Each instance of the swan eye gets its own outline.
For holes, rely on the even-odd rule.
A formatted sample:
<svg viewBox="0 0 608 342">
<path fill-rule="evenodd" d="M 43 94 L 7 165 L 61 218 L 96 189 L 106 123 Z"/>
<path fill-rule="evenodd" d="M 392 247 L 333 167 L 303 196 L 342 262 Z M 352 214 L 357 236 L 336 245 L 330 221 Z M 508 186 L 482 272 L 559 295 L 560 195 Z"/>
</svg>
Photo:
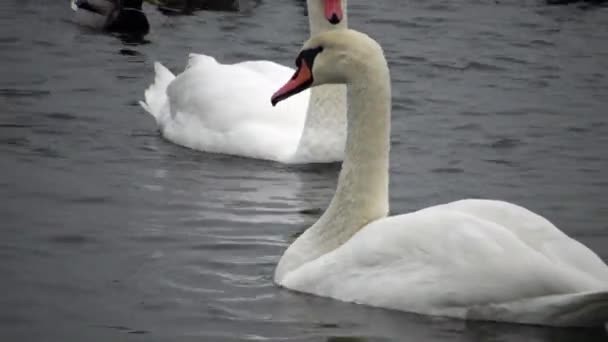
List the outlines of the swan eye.
<svg viewBox="0 0 608 342">
<path fill-rule="evenodd" d="M 321 46 L 319 46 L 319 47 L 302 50 L 296 59 L 296 65 L 299 69 L 301 66 L 302 60 L 304 60 L 311 70 L 315 59 L 319 53 L 320 53 L 325 49 Z"/>
</svg>

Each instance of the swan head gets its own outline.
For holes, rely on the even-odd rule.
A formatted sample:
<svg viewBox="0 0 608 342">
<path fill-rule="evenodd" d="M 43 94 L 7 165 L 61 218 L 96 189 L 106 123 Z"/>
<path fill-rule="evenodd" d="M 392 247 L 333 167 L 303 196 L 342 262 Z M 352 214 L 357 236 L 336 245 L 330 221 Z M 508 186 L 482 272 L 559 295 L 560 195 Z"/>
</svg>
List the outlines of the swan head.
<svg viewBox="0 0 608 342">
<path fill-rule="evenodd" d="M 344 11 L 345 5 L 343 0 L 320 0 L 324 2 L 324 14 L 326 19 L 333 25 L 339 24 L 343 20 L 344 16 Z"/>
<path fill-rule="evenodd" d="M 271 101 L 273 106 L 280 102 L 309 88 L 326 84 L 350 84 L 356 79 L 369 77 L 371 71 L 379 71 L 376 66 L 387 68 L 382 49 L 377 42 L 365 34 L 352 30 L 345 29 L 324 32 L 309 39 L 304 45 L 296 59 L 297 70 L 289 81 L 272 96 Z"/>
<path fill-rule="evenodd" d="M 323 30 L 327 30 L 344 27 L 346 23 L 347 0 L 307 0 L 308 10 L 308 14 L 311 20 Z"/>
</svg>

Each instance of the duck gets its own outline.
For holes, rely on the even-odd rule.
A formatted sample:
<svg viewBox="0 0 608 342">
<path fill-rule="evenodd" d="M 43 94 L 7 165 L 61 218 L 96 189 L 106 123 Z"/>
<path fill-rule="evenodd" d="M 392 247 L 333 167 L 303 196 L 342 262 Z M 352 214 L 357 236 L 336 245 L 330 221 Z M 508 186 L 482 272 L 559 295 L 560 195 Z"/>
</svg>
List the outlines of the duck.
<svg viewBox="0 0 608 342">
<path fill-rule="evenodd" d="M 234 64 L 222 64 L 211 56 L 200 54 L 190 54 L 187 68 L 177 76 L 157 61 L 154 65 L 155 75 L 153 84 L 148 87 L 144 94 L 145 100 L 139 102 L 145 111 L 152 115 L 161 134 L 168 141 L 194 150 L 267 160 L 287 164 L 330 163 L 342 160 L 346 136 L 346 94 L 344 85 L 328 85 L 311 90 L 291 99 L 279 108 L 271 106 L 267 100 L 284 79 L 293 73 L 293 68 L 266 60 L 246 61 Z M 347 0 L 307 0 L 311 35 L 326 31 L 347 28 Z"/>
<path fill-rule="evenodd" d="M 75 21 L 81 25 L 96 29 L 125 34 L 130 34 L 142 36 L 148 34 L 150 27 L 146 16 L 142 9 L 143 0 L 71 0 L 71 7 L 75 12 Z"/>
<path fill-rule="evenodd" d="M 326 211 L 286 249 L 275 268 L 274 283 L 289 290 L 376 307 L 427 315 L 464 319 L 566 327 L 603 327 L 608 320 L 608 266 L 593 251 L 567 235 L 542 216 L 520 206 L 504 201 L 485 199 L 464 199 L 389 217 L 389 163 L 391 112 L 391 86 L 389 69 L 381 46 L 366 34 L 351 30 L 322 32 L 306 42 L 296 60 L 297 72 L 270 98 L 273 106 L 308 88 L 332 84 L 346 84 L 348 101 L 346 150 L 335 193 Z"/>
</svg>

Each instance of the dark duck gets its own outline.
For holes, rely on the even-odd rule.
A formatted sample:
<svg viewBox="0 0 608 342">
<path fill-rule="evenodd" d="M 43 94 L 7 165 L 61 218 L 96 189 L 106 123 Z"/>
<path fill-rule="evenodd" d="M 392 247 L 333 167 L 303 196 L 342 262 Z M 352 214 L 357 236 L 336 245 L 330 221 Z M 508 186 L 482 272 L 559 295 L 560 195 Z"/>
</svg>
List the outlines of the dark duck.
<svg viewBox="0 0 608 342">
<path fill-rule="evenodd" d="M 71 7 L 76 12 L 75 19 L 79 24 L 89 27 L 124 34 L 140 35 L 141 36 L 146 35 L 149 31 L 149 24 L 146 16 L 142 9 L 143 0 L 71 0 Z"/>
</svg>

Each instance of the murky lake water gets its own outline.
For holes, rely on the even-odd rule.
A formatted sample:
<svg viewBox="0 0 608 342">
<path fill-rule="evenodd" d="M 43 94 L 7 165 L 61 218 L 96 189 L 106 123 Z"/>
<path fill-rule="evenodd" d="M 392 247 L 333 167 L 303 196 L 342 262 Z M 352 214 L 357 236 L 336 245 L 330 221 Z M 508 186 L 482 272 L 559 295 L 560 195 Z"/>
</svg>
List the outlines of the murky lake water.
<svg viewBox="0 0 608 342">
<path fill-rule="evenodd" d="M 152 62 L 158 59 L 175 71 L 183 70 L 189 51 L 211 54 L 226 62 L 264 58 L 290 65 L 308 32 L 303 1 L 248 1 L 242 14 L 202 13 L 184 17 L 166 17 L 146 6 L 152 29 L 145 44 L 127 45 L 116 37 L 92 32 L 71 23 L 67 1 L 4 0 L 0 6 L 0 326 L 1 341 L 241 341 L 246 340 L 309 341 L 605 341 L 604 332 L 548 329 L 513 325 L 464 322 L 381 310 L 293 293 L 274 286 L 272 272 L 282 252 L 294 238 L 317 219 L 333 195 L 338 165 L 289 167 L 268 162 L 201 153 L 175 146 L 160 138 L 152 119 L 136 104 L 152 79 Z M 381 41 L 392 69 L 394 96 L 391 185 L 392 213 L 400 213 L 464 197 L 497 198 L 519 203 L 541 214 L 608 260 L 608 8 L 548 7 L 533 1 L 351 0 L 350 24 Z"/>
</svg>

